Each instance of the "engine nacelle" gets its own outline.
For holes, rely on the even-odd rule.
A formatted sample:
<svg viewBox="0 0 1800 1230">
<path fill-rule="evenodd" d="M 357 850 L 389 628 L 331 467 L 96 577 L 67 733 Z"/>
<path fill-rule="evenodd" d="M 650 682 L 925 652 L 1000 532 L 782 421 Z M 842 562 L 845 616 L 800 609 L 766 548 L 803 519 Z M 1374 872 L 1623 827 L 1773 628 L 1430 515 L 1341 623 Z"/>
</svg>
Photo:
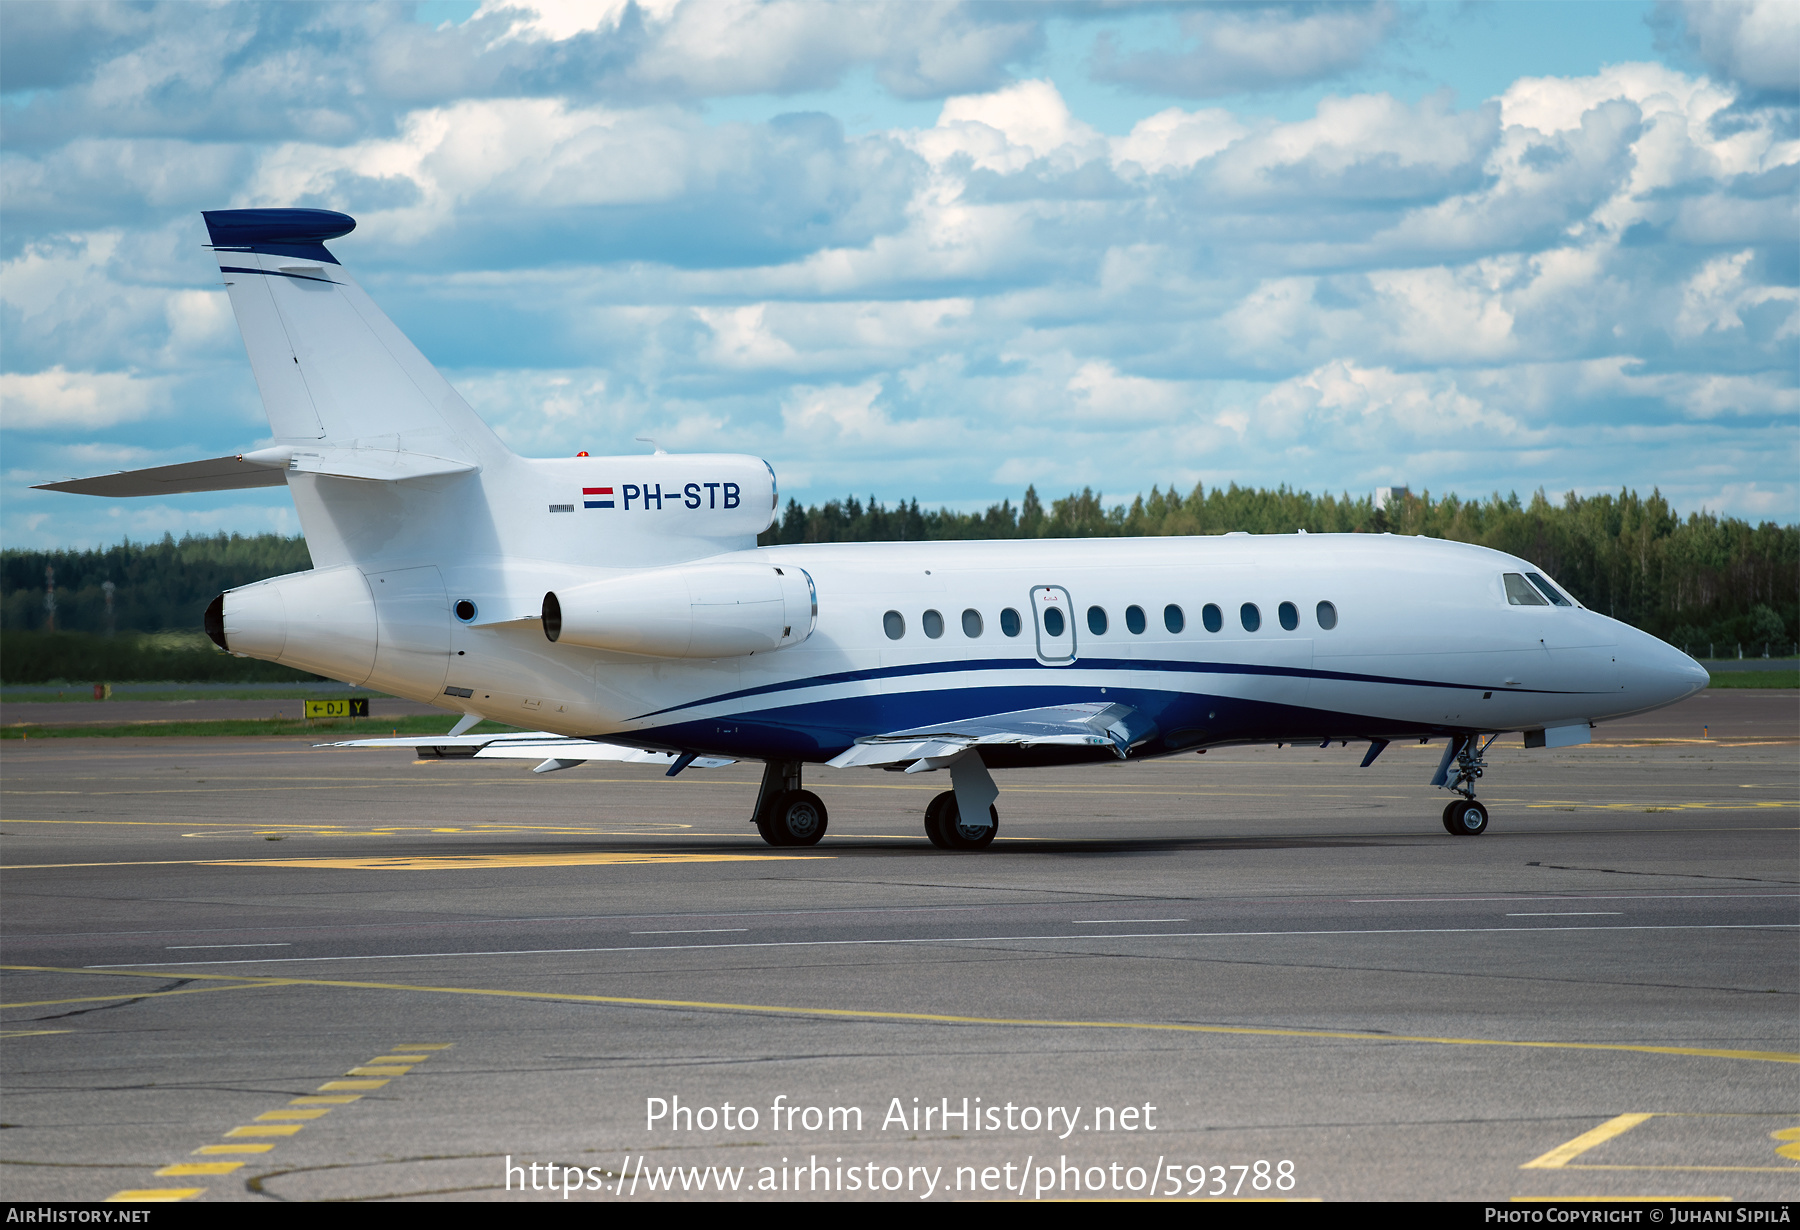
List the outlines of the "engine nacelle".
<svg viewBox="0 0 1800 1230">
<path fill-rule="evenodd" d="M 740 563 L 718 564 L 701 563 L 627 574 L 547 593 L 543 603 L 543 628 L 550 641 L 637 655 L 672 658 L 719 658 L 745 656 L 798 644 L 810 637 L 817 618 L 816 590 L 808 573 L 790 565 Z"/>
<path fill-rule="evenodd" d="M 369 582 L 357 567 L 341 567 L 286 575 L 223 593 L 210 604 L 204 617 L 207 634 L 226 651 L 279 663 L 355 684 L 365 683 L 374 669 L 379 625 Z"/>
</svg>

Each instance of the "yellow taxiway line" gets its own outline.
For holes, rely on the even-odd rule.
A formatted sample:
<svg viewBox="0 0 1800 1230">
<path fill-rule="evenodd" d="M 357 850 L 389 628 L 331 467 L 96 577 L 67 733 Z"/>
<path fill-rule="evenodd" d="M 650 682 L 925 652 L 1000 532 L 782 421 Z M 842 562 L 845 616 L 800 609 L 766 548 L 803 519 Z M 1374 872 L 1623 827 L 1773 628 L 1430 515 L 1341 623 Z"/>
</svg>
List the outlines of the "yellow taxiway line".
<svg viewBox="0 0 1800 1230">
<path fill-rule="evenodd" d="M 0 970 L 86 975 L 222 980 L 244 985 L 324 987 L 636 1007 L 814 1017 L 832 1019 L 1082 1030 L 1114 1030 L 1391 1043 L 1652 1054 L 1686 1057 L 1800 1064 L 1800 1053 L 1667 1046 L 1385 1034 L 1363 1032 L 1157 1022 L 1019 1018 L 763 1004 L 643 998 L 519 990 L 359 981 L 193 974 L 184 972 L 122 971 L 4 965 Z"/>
</svg>

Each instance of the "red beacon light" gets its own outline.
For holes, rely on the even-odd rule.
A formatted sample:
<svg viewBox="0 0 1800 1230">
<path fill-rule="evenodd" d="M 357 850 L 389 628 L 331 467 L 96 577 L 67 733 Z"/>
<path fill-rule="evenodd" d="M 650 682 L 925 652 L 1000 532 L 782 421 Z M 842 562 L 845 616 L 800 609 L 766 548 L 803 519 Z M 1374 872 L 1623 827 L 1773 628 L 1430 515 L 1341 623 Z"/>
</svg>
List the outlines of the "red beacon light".
<svg viewBox="0 0 1800 1230">
<path fill-rule="evenodd" d="M 579 458 L 585 458 L 589 456 L 588 452 L 584 450 L 577 453 L 576 456 Z"/>
</svg>

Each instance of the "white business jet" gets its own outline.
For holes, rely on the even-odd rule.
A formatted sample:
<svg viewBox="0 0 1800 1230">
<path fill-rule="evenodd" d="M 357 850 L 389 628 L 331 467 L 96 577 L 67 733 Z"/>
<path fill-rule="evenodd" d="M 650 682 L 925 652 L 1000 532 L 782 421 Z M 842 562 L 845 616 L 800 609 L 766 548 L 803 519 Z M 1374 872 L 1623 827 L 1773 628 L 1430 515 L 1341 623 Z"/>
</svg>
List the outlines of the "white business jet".
<svg viewBox="0 0 1800 1230">
<path fill-rule="evenodd" d="M 1523 731 L 1528 748 L 1587 743 L 1592 723 L 1665 706 L 1706 687 L 1707 672 L 1671 645 L 1584 607 L 1530 562 L 1481 547 L 1409 536 L 1319 535 L 755 546 L 779 504 L 774 470 L 754 456 L 669 454 L 529 460 L 511 453 L 323 246 L 355 227 L 350 216 L 314 209 L 244 209 L 204 214 L 273 432 L 274 444 L 234 456 L 45 485 L 52 490 L 120 497 L 286 485 L 297 507 L 315 568 L 225 592 L 206 611 L 206 632 L 222 648 L 463 713 L 446 737 L 362 740 L 337 746 L 423 746 L 427 754 L 540 759 L 539 772 L 605 759 L 667 763 L 669 774 L 751 758 L 767 765 L 752 820 L 770 845 L 812 845 L 827 832 L 826 806 L 802 785 L 802 765 L 949 773 L 951 786 L 926 808 L 925 833 L 940 849 L 983 849 L 999 823 L 992 769 L 1150 758 L 1237 744 L 1366 741 L 1365 768 L 1394 740 L 1443 741 L 1433 784 L 1452 792 L 1442 823 L 1454 835 L 1482 834 L 1489 818 L 1474 789 L 1498 732 Z M 503 736 L 465 734 L 481 717 L 538 730 Z"/>
</svg>

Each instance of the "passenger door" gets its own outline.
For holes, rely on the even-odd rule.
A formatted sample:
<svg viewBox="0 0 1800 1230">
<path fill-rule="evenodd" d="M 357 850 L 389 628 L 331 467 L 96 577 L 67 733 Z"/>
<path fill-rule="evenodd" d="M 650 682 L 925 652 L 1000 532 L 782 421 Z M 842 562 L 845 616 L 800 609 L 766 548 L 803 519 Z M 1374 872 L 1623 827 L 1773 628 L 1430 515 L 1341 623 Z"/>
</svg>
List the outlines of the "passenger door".
<svg viewBox="0 0 1800 1230">
<path fill-rule="evenodd" d="M 1077 651 L 1074 606 L 1067 590 L 1061 586 L 1043 585 L 1032 588 L 1031 596 L 1039 661 L 1049 665 L 1067 665 L 1075 660 Z"/>
</svg>

